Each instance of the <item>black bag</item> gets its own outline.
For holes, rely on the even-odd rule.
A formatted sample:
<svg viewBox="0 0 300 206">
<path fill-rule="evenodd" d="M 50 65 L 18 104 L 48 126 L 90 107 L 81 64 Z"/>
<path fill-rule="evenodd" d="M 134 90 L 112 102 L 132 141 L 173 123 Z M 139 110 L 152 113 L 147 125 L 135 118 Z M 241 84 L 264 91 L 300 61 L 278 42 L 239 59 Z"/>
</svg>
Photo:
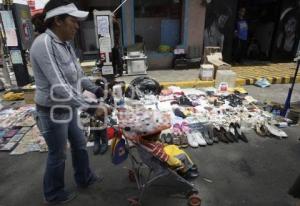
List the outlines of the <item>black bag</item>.
<svg viewBox="0 0 300 206">
<path fill-rule="evenodd" d="M 161 91 L 162 88 L 159 83 L 155 80 L 149 77 L 141 76 L 143 77 L 138 77 L 131 81 L 131 82 L 125 93 L 125 96 L 129 98 L 136 99 L 138 100 L 145 95 L 159 95 Z"/>
</svg>

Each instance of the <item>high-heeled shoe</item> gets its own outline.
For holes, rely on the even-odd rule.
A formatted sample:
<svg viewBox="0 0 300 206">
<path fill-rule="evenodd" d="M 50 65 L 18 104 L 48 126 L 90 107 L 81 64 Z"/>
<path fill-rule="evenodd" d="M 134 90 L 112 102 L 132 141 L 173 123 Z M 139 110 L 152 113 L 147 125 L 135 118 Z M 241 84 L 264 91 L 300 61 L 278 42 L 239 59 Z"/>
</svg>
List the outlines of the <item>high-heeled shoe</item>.
<svg viewBox="0 0 300 206">
<path fill-rule="evenodd" d="M 210 124 L 206 127 L 208 127 L 208 132 L 210 139 L 212 139 L 214 143 L 218 143 L 219 141 L 216 135 L 215 133 L 214 135 L 214 128 L 212 124 Z"/>
<path fill-rule="evenodd" d="M 236 142 L 238 142 L 238 138 L 239 139 L 236 134 L 235 129 L 234 123 L 230 123 L 228 131 L 228 133 L 227 133 L 230 137 L 232 139 Z"/>
<path fill-rule="evenodd" d="M 229 142 L 225 136 L 224 138 L 224 136 L 220 129 L 219 129 L 215 127 L 214 126 L 213 131 L 214 135 L 217 137 L 220 142 L 224 142 L 224 143 L 228 144 Z"/>
<path fill-rule="evenodd" d="M 224 127 L 220 127 L 220 131 L 221 131 L 223 137 L 229 141 L 227 142 L 229 142 L 233 143 L 234 141 L 234 140 L 228 133 Z"/>
<path fill-rule="evenodd" d="M 237 123 L 234 124 L 235 131 L 237 135 L 238 138 L 247 143 L 248 143 L 248 140 L 244 133 L 243 133 L 239 124 Z"/>
</svg>

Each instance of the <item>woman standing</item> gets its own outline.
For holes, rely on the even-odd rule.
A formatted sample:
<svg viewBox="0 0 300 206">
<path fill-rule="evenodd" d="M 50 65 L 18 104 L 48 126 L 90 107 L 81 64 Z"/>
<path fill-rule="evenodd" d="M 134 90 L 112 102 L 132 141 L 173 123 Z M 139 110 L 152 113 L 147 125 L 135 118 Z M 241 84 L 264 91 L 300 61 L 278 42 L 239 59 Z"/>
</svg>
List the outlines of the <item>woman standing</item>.
<svg viewBox="0 0 300 206">
<path fill-rule="evenodd" d="M 95 86 L 89 79 L 85 77 L 79 63 L 77 62 L 75 53 L 69 42 L 74 39 L 76 33 L 79 28 L 79 21 L 84 19 L 88 16 L 88 12 L 81 11 L 72 3 L 66 0 L 50 0 L 46 5 L 44 10 L 45 16 L 44 20 L 46 31 L 38 36 L 35 40 L 30 51 L 32 64 L 36 85 L 36 94 L 35 98 L 37 113 L 37 122 L 42 134 L 45 139 L 49 149 L 43 187 L 45 200 L 48 203 L 55 204 L 68 202 L 76 196 L 70 193 L 65 190 L 64 177 L 67 143 L 67 139 L 70 142 L 74 172 L 74 177 L 77 185 L 84 188 L 94 183 L 99 179 L 91 170 L 89 166 L 89 159 L 86 147 L 86 142 L 83 131 L 79 128 L 78 121 L 78 108 L 86 109 L 90 112 L 106 109 L 97 105 L 90 109 L 92 103 L 87 102 L 82 95 L 82 90 L 86 90 L 95 94 L 98 98 L 104 95 L 104 91 L 99 87 Z"/>
</svg>

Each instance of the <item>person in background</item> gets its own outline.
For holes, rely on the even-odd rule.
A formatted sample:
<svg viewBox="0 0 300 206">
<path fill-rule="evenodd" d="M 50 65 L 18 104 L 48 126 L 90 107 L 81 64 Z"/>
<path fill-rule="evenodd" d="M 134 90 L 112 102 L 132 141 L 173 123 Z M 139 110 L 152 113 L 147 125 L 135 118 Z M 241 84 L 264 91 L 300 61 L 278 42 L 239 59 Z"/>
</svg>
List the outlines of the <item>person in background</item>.
<svg viewBox="0 0 300 206">
<path fill-rule="evenodd" d="M 91 82 L 84 74 L 80 65 L 77 60 L 74 50 L 70 45 L 70 41 L 73 40 L 79 27 L 79 21 L 83 20 L 88 16 L 88 12 L 81 11 L 72 3 L 67 0 L 50 0 L 46 5 L 44 9 L 45 17 L 40 20 L 44 23 L 42 28 L 35 28 L 41 33 L 34 41 L 30 50 L 30 56 L 36 84 L 36 92 L 35 97 L 37 116 L 37 124 L 47 144 L 49 150 L 43 184 L 43 190 L 45 203 L 50 204 L 61 204 L 70 201 L 76 197 L 75 193 L 71 193 L 65 189 L 64 175 L 67 149 L 67 141 L 69 140 L 71 149 L 74 178 L 78 187 L 85 188 L 103 179 L 90 170 L 88 153 L 86 147 L 86 139 L 83 131 L 78 124 L 78 109 L 85 110 L 92 115 L 96 115 L 104 111 L 106 106 L 89 101 L 83 96 L 82 91 L 86 90 L 96 95 L 97 98 L 103 97 L 107 92 L 100 87 Z"/>
<path fill-rule="evenodd" d="M 246 20 L 245 21 L 246 9 L 241 7 L 238 13 L 238 20 L 236 24 L 235 35 L 235 44 L 234 57 L 234 61 L 240 64 L 245 56 L 247 50 L 248 36 L 248 24 Z"/>
</svg>

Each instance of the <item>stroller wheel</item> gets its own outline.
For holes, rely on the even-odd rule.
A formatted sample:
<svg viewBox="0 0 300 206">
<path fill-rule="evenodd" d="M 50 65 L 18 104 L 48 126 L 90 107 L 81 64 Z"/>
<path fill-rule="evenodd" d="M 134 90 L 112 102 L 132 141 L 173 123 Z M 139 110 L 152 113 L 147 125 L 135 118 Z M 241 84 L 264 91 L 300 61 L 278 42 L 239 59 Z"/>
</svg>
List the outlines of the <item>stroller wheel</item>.
<svg viewBox="0 0 300 206">
<path fill-rule="evenodd" d="M 139 199 L 135 197 L 131 198 L 128 198 L 129 205 L 132 206 L 141 206 L 140 202 L 139 204 Z"/>
<path fill-rule="evenodd" d="M 135 182 L 136 181 L 134 171 L 130 170 L 128 170 L 128 177 L 131 182 Z"/>
<path fill-rule="evenodd" d="M 188 201 L 188 205 L 191 206 L 200 206 L 201 204 L 201 199 L 197 194 L 193 194 L 189 196 Z"/>
</svg>

